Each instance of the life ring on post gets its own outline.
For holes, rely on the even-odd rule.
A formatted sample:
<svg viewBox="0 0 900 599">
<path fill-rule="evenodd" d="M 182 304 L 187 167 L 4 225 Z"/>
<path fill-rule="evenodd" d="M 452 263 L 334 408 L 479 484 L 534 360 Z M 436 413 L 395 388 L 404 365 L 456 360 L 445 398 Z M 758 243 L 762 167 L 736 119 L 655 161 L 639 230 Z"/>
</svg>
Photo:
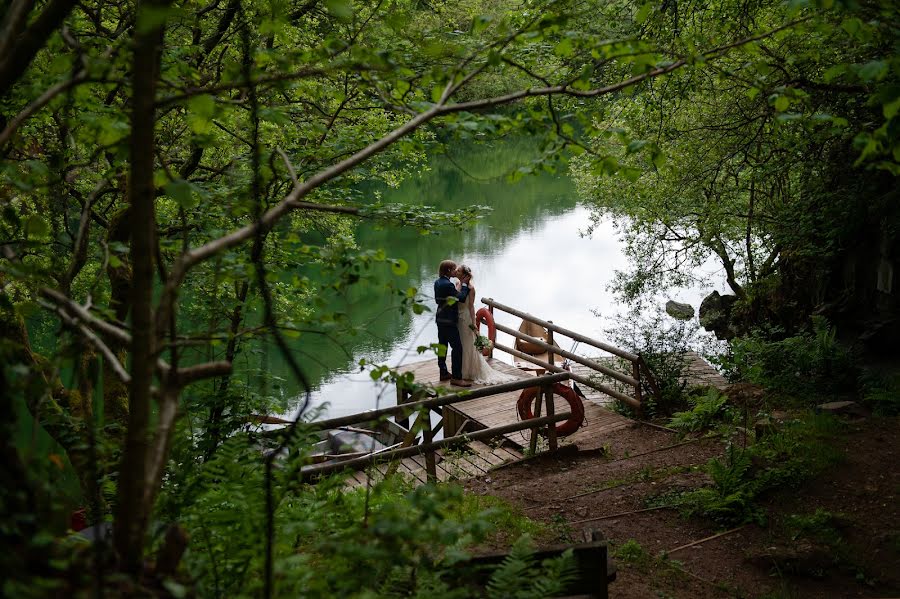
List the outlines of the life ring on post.
<svg viewBox="0 0 900 599">
<path fill-rule="evenodd" d="M 581 400 L 572 388 L 561 383 L 555 383 L 552 388 L 554 395 L 558 395 L 564 398 L 570 406 L 571 417 L 567 420 L 557 424 L 555 428 L 557 436 L 566 436 L 575 433 L 583 423 L 585 415 L 584 406 Z M 532 404 L 541 391 L 541 387 L 531 387 L 523 390 L 517 402 L 517 410 L 521 420 L 534 419 Z"/>
<path fill-rule="evenodd" d="M 475 325 L 480 335 L 480 328 L 482 321 L 487 325 L 488 337 L 492 342 L 496 342 L 496 326 L 491 312 L 486 308 L 480 308 L 475 315 Z"/>
</svg>

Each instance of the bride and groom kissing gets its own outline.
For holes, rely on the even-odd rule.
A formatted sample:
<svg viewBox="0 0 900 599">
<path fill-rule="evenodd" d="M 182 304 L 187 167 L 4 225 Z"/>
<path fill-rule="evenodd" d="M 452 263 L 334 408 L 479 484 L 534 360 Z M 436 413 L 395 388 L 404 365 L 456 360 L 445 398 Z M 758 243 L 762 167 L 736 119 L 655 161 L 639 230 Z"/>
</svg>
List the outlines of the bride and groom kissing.
<svg viewBox="0 0 900 599">
<path fill-rule="evenodd" d="M 438 343 L 448 350 L 438 357 L 438 363 L 441 381 L 449 381 L 451 385 L 462 387 L 471 387 L 473 383 L 482 384 L 496 384 L 512 380 L 516 378 L 493 369 L 475 346 L 475 342 L 477 334 L 475 324 L 475 289 L 472 283 L 473 275 L 472 271 L 467 265 L 458 265 L 452 260 L 443 260 L 439 266 L 439 277 L 434 284 L 435 299 L 437 304 L 436 321 L 438 332 Z M 450 355 L 451 369 L 447 369 L 447 355 Z M 456 278 L 459 283 L 454 283 L 450 278 Z"/>
</svg>

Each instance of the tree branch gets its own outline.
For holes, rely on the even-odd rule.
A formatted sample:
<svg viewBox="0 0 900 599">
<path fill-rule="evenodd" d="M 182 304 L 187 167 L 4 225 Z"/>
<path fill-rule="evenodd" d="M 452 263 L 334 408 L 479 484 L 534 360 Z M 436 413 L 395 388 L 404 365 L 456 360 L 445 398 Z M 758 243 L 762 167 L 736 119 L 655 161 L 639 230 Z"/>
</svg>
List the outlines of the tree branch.
<svg viewBox="0 0 900 599">
<path fill-rule="evenodd" d="M 29 66 L 37 53 L 43 48 L 49 38 L 73 9 L 77 0 L 50 0 L 41 13 L 25 31 L 16 36 L 25 20 L 18 22 L 18 28 L 4 32 L 0 55 L 0 97 L 5 96 Z M 23 1 L 15 3 L 11 10 L 22 4 L 32 7 L 34 3 Z M 18 12 L 13 18 L 20 19 Z"/>
</svg>

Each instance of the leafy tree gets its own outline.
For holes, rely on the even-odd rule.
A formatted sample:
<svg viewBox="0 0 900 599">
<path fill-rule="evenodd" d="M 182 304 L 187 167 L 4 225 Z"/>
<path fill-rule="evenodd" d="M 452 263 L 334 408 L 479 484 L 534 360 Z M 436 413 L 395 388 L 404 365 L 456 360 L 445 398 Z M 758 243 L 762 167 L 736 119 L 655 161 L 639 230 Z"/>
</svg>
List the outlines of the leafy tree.
<svg viewBox="0 0 900 599">
<path fill-rule="evenodd" d="M 597 218 L 613 214 L 623 228 L 634 269 L 619 278 L 619 289 L 631 300 L 663 286 L 691 283 L 697 267 L 712 256 L 720 263 L 731 291 L 749 305 L 752 319 L 772 319 L 790 329 L 823 297 L 809 291 L 829 286 L 838 258 L 884 218 L 897 218 L 890 198 L 900 167 L 897 133 L 898 73 L 896 5 L 891 2 L 839 5 L 827 11 L 810 11 L 806 3 L 719 3 L 713 12 L 704 5 L 689 2 L 646 11 L 646 20 L 634 34 L 678 49 L 702 36 L 741 40 L 759 27 L 773 26 L 790 17 L 801 21 L 789 30 L 744 45 L 704 69 L 681 70 L 662 81 L 647 81 L 630 102 L 611 102 L 607 116 L 595 124 L 590 152 L 616 156 L 599 161 L 587 154 L 576 166 L 581 190 L 594 203 Z M 618 169 L 625 177 L 612 179 L 605 176 Z M 777 317 L 794 302 L 798 309 Z"/>
<path fill-rule="evenodd" d="M 126 3 L 13 0 L 5 5 L 0 63 L 3 236 L 0 269 L 2 327 L 9 347 L 4 368 L 16 395 L 66 453 L 94 507 L 94 520 L 111 511 L 118 568 L 132 576 L 142 572 L 149 525 L 162 484 L 179 465 L 170 461 L 180 416 L 203 412 L 197 457 L 212 461 L 249 407 L 264 409 L 271 398 L 238 393 L 233 376 L 241 346 L 260 336 L 273 341 L 295 376 L 308 389 L 302 367 L 284 341 L 289 332 L 341 336 L 355 327 L 329 306 L 329 296 L 365 281 L 381 283 L 396 308 L 422 310 L 417 294 L 384 281 L 384 270 L 402 275 L 406 263 L 369 248 L 356 248 L 349 234 L 349 218 L 377 219 L 391 226 L 457 226 L 472 219 L 472 210 L 452 214 L 382 205 L 364 198 L 355 183 L 376 178 L 393 185 L 417 167 L 434 138 L 533 132 L 542 137 L 543 159 L 519 172 L 553 165 L 566 151 L 590 148 L 576 139 L 580 128 L 592 136 L 617 95 L 681 70 L 690 79 L 726 68 L 733 50 L 809 29 L 809 17 L 779 14 L 726 35 L 674 28 L 674 42 L 634 34 L 651 14 L 649 5 L 527 1 L 513 11 L 501 3 L 474 3 L 436 9 L 409 1 L 262 3 L 245 0 L 142 0 Z M 262 508 L 265 513 L 264 594 L 272 594 L 275 513 L 291 494 L 280 492 L 271 456 L 263 462 Z M 26 317 L 58 332 L 55 345 L 37 349 L 31 344 Z M 614 155 L 591 149 L 590 155 L 603 171 L 633 174 Z M 296 272 L 316 264 L 328 285 L 316 285 Z M 326 239 L 323 245 L 308 242 L 314 233 Z M 114 482 L 115 493 L 100 492 Z M 881 154 L 883 141 L 869 155 Z"/>
</svg>

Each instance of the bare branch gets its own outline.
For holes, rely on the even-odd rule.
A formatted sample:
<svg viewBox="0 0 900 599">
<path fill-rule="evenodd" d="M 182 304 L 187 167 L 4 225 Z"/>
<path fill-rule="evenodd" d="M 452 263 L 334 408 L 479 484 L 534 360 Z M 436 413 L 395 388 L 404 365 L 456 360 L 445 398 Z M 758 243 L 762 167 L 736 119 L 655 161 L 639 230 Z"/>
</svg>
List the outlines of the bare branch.
<svg viewBox="0 0 900 599">
<path fill-rule="evenodd" d="M 276 149 L 285 164 L 294 186 L 300 185 L 296 171 L 289 158 L 282 148 L 278 147 Z"/>
<path fill-rule="evenodd" d="M 77 319 L 90 326 L 101 333 L 121 343 L 126 344 L 131 343 L 131 335 L 126 331 L 92 315 L 89 311 L 79 304 L 58 291 L 48 288 L 41 288 L 40 294 L 65 310 L 67 314 Z"/>
<path fill-rule="evenodd" d="M 25 121 L 42 108 L 58 95 L 79 84 L 88 81 L 87 71 L 83 70 L 74 76 L 47 89 L 44 93 L 11 119 L 0 135 L 0 147 L 6 144 L 15 132 Z"/>
<path fill-rule="evenodd" d="M 227 361 L 215 361 L 177 369 L 175 373 L 175 381 L 178 387 L 183 387 L 191 383 L 202 379 L 213 378 L 230 374 L 232 369 L 232 363 Z"/>
<path fill-rule="evenodd" d="M 130 380 L 130 376 L 109 347 L 91 330 L 75 318 L 69 316 L 64 309 L 60 307 L 41 300 L 40 303 L 46 307 L 55 311 L 62 321 L 70 327 L 74 329 L 101 353 L 113 371 L 120 380 L 127 384 Z"/>
</svg>

